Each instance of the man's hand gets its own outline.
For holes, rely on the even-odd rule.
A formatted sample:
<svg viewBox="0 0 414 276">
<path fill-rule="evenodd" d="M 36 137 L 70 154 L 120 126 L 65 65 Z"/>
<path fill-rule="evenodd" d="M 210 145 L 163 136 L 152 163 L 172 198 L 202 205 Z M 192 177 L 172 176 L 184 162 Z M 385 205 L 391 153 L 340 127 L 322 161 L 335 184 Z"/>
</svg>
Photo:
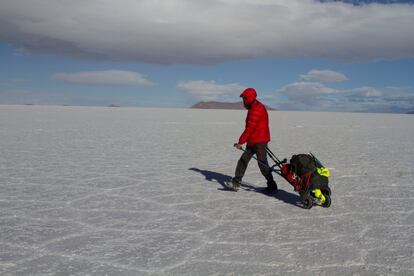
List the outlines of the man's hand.
<svg viewBox="0 0 414 276">
<path fill-rule="evenodd" d="M 235 148 L 240 149 L 242 148 L 242 144 L 236 143 L 234 145 Z"/>
</svg>

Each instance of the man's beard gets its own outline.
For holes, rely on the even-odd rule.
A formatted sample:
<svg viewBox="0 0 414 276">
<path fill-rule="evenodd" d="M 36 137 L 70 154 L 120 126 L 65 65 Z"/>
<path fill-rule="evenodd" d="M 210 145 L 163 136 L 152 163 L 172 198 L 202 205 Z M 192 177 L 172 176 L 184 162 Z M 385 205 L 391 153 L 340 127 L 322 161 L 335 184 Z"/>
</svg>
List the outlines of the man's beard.
<svg viewBox="0 0 414 276">
<path fill-rule="evenodd" d="M 243 103 L 243 104 L 246 109 L 250 109 L 251 106 L 253 102 L 248 104 L 244 102 Z"/>
</svg>

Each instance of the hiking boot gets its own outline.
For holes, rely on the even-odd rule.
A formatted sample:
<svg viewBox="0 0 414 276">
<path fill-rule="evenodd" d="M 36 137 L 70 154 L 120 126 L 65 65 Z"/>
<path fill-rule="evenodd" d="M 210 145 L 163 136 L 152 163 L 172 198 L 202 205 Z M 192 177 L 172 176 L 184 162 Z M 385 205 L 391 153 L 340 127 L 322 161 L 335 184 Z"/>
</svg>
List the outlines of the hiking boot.
<svg viewBox="0 0 414 276">
<path fill-rule="evenodd" d="M 278 188 L 276 183 L 273 179 L 272 181 L 268 181 L 267 184 L 267 186 L 264 190 L 263 188 L 263 192 L 268 193 L 276 193 L 278 192 Z"/>
<path fill-rule="evenodd" d="M 278 188 L 276 182 L 273 180 L 269 181 L 267 183 L 267 189 L 272 190 L 278 190 Z"/>
<path fill-rule="evenodd" d="M 236 192 L 239 190 L 240 186 L 240 181 L 236 180 L 238 179 L 232 178 L 231 181 L 226 181 L 224 182 L 226 187 Z"/>
<path fill-rule="evenodd" d="M 278 191 L 278 189 L 276 188 L 271 187 L 273 188 L 271 188 L 267 187 L 265 188 L 261 188 L 259 191 L 264 194 L 268 195 L 272 195 L 277 193 Z"/>
</svg>

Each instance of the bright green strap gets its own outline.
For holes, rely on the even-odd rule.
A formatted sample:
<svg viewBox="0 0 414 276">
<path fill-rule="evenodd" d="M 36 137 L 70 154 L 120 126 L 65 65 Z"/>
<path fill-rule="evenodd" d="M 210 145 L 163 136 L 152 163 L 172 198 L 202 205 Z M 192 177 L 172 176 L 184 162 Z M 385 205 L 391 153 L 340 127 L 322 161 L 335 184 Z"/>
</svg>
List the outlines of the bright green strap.
<svg viewBox="0 0 414 276">
<path fill-rule="evenodd" d="M 321 167 L 322 168 L 317 168 L 317 172 L 319 175 L 328 177 L 330 176 L 330 172 L 327 168 Z"/>
</svg>

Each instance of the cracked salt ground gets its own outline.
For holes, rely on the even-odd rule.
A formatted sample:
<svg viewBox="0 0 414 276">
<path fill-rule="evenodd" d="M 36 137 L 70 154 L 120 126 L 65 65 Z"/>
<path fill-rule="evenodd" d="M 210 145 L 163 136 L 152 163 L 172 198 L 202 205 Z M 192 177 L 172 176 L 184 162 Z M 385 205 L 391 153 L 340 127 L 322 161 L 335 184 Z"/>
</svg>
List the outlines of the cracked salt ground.
<svg viewBox="0 0 414 276">
<path fill-rule="evenodd" d="M 299 198 L 286 181 L 276 176 L 280 190 L 277 195 L 269 196 L 257 191 L 266 184 L 255 163 L 251 162 L 240 191 L 236 193 L 223 189 L 223 183 L 231 177 L 240 154 L 231 146 L 243 128 L 245 111 L 159 109 L 17 106 L 0 106 L 0 275 L 11 275 L 278 275 L 414 275 L 414 216 L 413 197 L 414 161 L 410 152 L 414 145 L 414 117 L 405 115 L 278 112 L 269 112 L 273 140 L 269 147 L 282 158 L 311 151 L 331 169 L 332 206 L 327 209 L 316 207 L 310 210 L 299 208 Z"/>
</svg>

